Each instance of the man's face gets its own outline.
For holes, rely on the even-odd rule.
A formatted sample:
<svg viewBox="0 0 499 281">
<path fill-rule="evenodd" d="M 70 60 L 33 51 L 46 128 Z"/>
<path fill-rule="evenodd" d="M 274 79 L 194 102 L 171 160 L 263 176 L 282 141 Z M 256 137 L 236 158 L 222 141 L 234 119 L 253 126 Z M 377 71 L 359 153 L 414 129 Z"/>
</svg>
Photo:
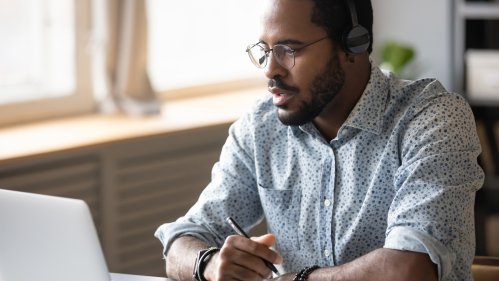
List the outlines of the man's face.
<svg viewBox="0 0 499 281">
<path fill-rule="evenodd" d="M 341 89 L 345 80 L 345 73 L 341 67 L 338 55 L 338 50 L 331 40 L 324 39 L 295 53 L 295 66 L 291 69 L 284 68 L 277 62 L 272 53 L 268 59 L 265 74 L 269 79 L 269 89 L 274 95 L 273 103 L 278 107 L 278 116 L 281 122 L 286 125 L 302 125 L 311 121 L 321 113 L 326 106 L 337 94 Z M 278 44 L 283 44 L 296 49 L 327 36 L 326 31 L 322 28 L 311 22 L 313 1 L 281 0 L 267 0 L 261 20 L 262 28 L 260 39 L 264 48 L 269 49 Z"/>
</svg>

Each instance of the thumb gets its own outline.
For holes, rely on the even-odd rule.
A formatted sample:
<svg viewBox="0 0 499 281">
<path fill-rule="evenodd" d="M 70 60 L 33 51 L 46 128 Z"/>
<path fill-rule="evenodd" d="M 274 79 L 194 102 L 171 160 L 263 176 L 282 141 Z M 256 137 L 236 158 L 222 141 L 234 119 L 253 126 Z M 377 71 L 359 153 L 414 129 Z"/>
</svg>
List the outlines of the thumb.
<svg viewBox="0 0 499 281">
<path fill-rule="evenodd" d="M 264 245 L 268 247 L 270 247 L 275 244 L 276 240 L 276 237 L 272 234 L 268 234 L 257 237 L 251 237 L 251 240 Z"/>
</svg>

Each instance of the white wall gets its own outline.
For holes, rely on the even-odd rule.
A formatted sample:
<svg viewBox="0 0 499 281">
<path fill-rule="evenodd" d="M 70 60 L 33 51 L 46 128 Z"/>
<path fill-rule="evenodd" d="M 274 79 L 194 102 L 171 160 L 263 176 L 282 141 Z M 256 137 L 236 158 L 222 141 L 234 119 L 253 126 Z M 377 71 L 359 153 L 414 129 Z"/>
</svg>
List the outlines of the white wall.
<svg viewBox="0 0 499 281">
<path fill-rule="evenodd" d="M 412 45 L 417 52 L 416 57 L 417 63 L 421 65 L 422 69 L 417 78 L 438 78 L 447 89 L 452 91 L 451 68 L 451 0 L 372 0 L 374 12 L 374 34 L 373 57 L 378 64 L 381 62 L 380 55 L 382 44 L 388 40 L 393 39 Z"/>
</svg>

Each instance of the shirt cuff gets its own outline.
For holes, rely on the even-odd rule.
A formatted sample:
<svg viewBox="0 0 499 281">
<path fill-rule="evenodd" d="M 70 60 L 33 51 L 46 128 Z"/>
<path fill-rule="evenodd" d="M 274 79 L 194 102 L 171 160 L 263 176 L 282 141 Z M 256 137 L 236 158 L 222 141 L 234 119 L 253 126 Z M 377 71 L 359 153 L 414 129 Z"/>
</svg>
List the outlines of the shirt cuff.
<svg viewBox="0 0 499 281">
<path fill-rule="evenodd" d="M 428 254 L 433 262 L 438 265 L 438 280 L 443 280 L 448 276 L 451 271 L 456 259 L 456 254 L 448 250 L 445 245 L 432 236 L 424 232 L 410 228 L 400 226 L 392 229 L 388 234 L 386 238 L 384 248 L 416 252 L 424 253 Z"/>
<path fill-rule="evenodd" d="M 189 235 L 197 238 L 212 246 L 221 246 L 215 239 L 208 229 L 204 227 L 194 223 L 184 222 L 174 222 L 172 223 L 167 223 L 160 226 L 156 231 L 154 236 L 160 240 L 164 247 L 163 252 L 165 259 L 167 255 L 172 243 L 179 237 Z"/>
</svg>

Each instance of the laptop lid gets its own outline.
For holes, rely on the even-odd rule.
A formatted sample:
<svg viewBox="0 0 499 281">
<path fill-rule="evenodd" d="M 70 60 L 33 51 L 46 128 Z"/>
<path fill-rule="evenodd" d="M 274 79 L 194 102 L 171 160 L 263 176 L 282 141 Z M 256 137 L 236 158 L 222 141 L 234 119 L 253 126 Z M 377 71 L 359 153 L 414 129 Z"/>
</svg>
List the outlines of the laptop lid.
<svg viewBox="0 0 499 281">
<path fill-rule="evenodd" d="M 4 190 L 0 190 L 0 280 L 19 281 L 91 281 L 109 281 L 110 277 L 88 206 L 81 200 L 71 199 Z"/>
</svg>

